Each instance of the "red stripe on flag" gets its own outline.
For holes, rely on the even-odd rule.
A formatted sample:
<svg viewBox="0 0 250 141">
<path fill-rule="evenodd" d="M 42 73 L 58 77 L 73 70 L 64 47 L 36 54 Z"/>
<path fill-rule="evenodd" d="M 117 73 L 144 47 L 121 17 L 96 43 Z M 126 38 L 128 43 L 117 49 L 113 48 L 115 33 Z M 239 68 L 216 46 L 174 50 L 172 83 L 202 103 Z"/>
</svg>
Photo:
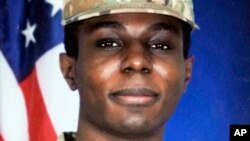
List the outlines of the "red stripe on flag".
<svg viewBox="0 0 250 141">
<path fill-rule="evenodd" d="M 4 140 L 1 134 L 0 135 L 0 141 L 4 141 Z"/>
<path fill-rule="evenodd" d="M 27 112 L 28 116 L 29 130 L 30 141 L 55 141 L 56 139 L 56 135 L 55 131 L 53 127 L 47 111 L 46 108 L 44 101 L 42 97 L 42 94 L 39 87 L 36 71 L 36 69 L 34 69 L 30 75 L 23 81 L 19 84 L 23 92 L 26 104 Z"/>
</svg>

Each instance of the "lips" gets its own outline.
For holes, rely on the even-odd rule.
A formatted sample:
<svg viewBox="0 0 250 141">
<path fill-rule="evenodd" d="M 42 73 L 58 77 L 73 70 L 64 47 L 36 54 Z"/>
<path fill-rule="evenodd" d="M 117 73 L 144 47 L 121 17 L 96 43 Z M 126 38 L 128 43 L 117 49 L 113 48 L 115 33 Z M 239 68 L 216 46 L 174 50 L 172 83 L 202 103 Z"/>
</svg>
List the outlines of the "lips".
<svg viewBox="0 0 250 141">
<path fill-rule="evenodd" d="M 133 88 L 131 89 L 124 89 L 110 93 L 110 95 L 109 95 L 112 100 L 118 104 L 125 106 L 149 106 L 153 104 L 158 101 L 159 97 L 159 95 L 158 93 L 146 88 Z"/>
</svg>

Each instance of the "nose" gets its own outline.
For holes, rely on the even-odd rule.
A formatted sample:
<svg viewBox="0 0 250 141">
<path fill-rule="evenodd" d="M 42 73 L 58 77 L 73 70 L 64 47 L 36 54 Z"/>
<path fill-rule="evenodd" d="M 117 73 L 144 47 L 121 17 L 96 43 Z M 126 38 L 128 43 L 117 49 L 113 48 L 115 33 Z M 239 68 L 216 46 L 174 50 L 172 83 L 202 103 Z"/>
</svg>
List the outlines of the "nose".
<svg viewBox="0 0 250 141">
<path fill-rule="evenodd" d="M 142 44 L 138 43 L 134 42 L 136 43 L 133 43 L 129 46 L 127 47 L 125 52 L 123 55 L 120 68 L 123 73 L 136 73 L 134 72 L 141 73 L 145 73 L 147 74 L 152 72 L 152 60 L 150 56 L 150 55 L 146 49 L 147 48 L 144 48 Z"/>
</svg>

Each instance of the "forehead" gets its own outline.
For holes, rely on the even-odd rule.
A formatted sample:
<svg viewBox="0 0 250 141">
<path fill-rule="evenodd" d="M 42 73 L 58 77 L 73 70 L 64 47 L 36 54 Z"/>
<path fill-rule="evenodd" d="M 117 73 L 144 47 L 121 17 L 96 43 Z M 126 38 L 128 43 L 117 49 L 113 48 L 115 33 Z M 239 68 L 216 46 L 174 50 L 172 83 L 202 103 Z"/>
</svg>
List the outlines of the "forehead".
<svg viewBox="0 0 250 141">
<path fill-rule="evenodd" d="M 126 29 L 127 27 L 134 26 L 150 29 L 149 27 L 154 25 L 165 24 L 170 29 L 174 31 L 179 33 L 181 30 L 182 22 L 179 20 L 173 17 L 164 15 L 157 14 L 143 13 L 125 13 L 121 14 L 114 14 L 101 16 L 89 19 L 79 22 L 80 23 L 79 26 L 80 28 L 85 30 L 86 31 L 90 31 L 94 30 L 101 25 L 101 27 L 103 27 L 102 23 L 104 23 L 104 28 L 106 23 L 116 23 L 112 25 L 115 26 L 120 26 L 122 30 L 122 28 Z M 110 27 L 108 26 L 106 26 L 106 27 Z"/>
</svg>

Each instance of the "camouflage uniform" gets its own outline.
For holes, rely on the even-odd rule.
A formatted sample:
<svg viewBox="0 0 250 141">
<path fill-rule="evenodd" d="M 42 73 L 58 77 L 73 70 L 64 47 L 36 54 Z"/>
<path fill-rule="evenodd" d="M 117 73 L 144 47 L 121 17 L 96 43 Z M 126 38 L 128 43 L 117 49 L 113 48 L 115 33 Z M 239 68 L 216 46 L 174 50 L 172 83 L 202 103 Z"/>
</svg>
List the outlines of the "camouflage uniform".
<svg viewBox="0 0 250 141">
<path fill-rule="evenodd" d="M 198 27 L 195 23 L 194 15 L 193 10 L 193 4 L 192 0 L 93 0 L 65 0 L 64 10 L 63 15 L 63 25 L 66 25 L 76 21 L 78 21 L 86 19 L 103 15 L 121 13 L 152 13 L 166 15 L 174 17 L 179 19 L 190 24 L 192 28 L 198 28 Z"/>
<path fill-rule="evenodd" d="M 62 134 L 58 139 L 57 141 L 75 141 L 76 137 L 76 134 L 72 132 L 69 132 Z"/>
</svg>

